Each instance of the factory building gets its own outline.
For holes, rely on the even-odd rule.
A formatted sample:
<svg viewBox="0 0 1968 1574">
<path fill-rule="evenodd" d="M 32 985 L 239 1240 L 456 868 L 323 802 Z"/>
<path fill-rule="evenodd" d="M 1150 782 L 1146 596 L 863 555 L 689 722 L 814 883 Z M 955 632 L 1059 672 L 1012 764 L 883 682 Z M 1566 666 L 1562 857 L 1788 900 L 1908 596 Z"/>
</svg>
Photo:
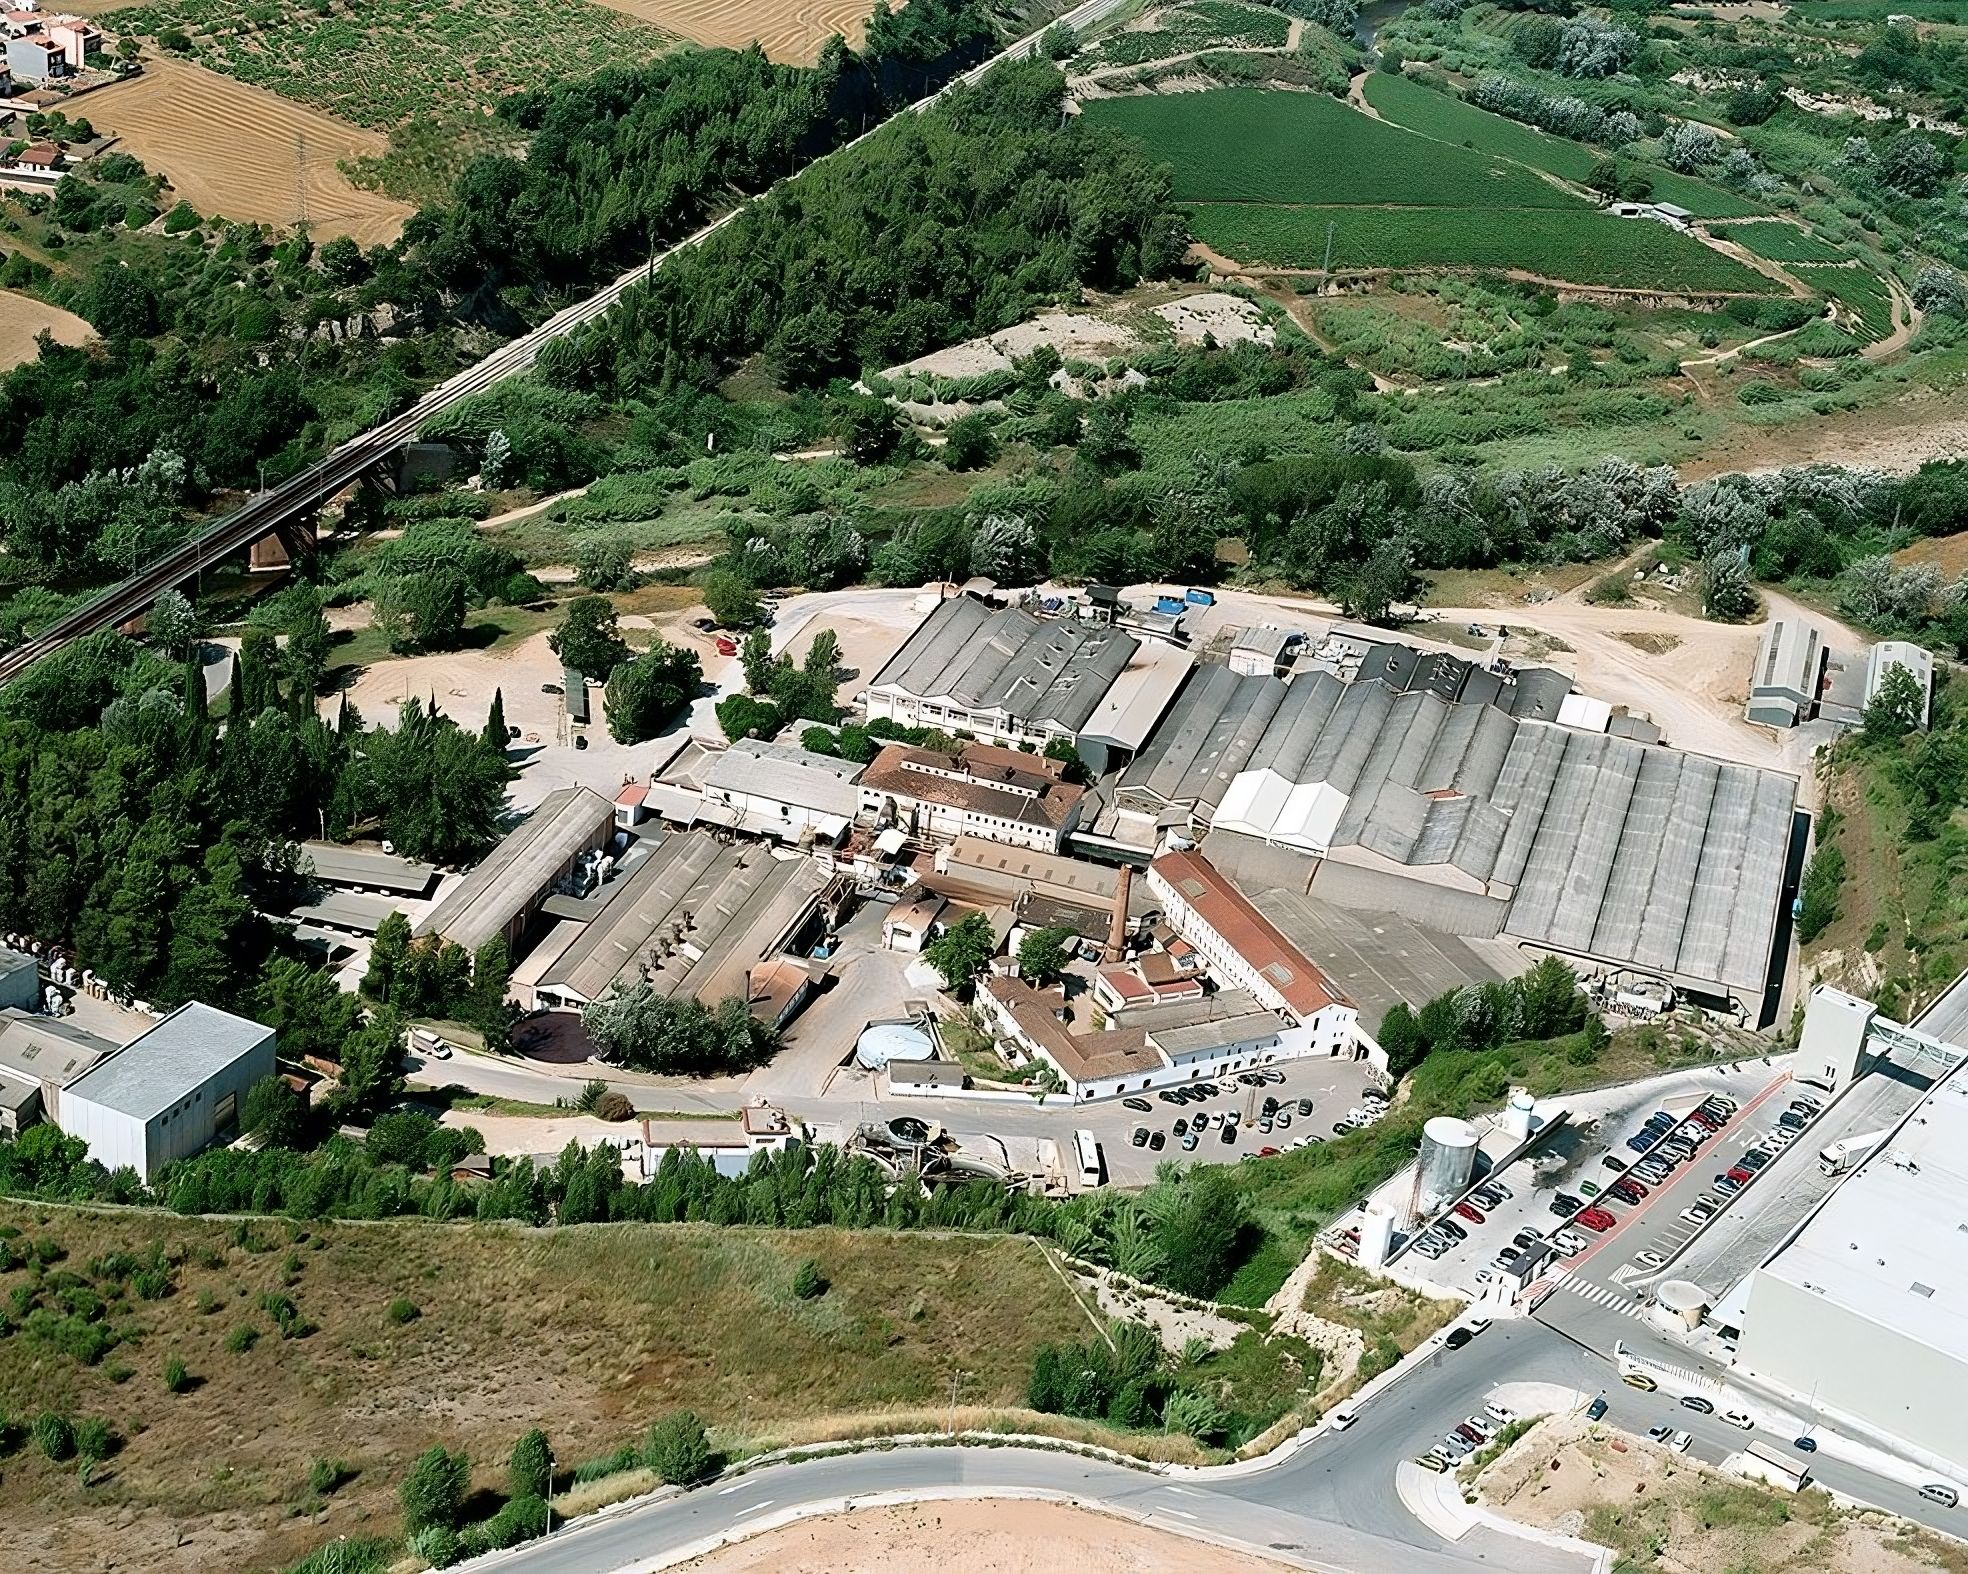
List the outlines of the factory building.
<svg viewBox="0 0 1968 1574">
<path fill-rule="evenodd" d="M 10 1007 L 0 1010 L 0 1134 L 15 1136 L 38 1120 L 58 1120 L 62 1091 L 118 1046 L 61 1020 Z"/>
<path fill-rule="evenodd" d="M 1065 765 L 1043 756 L 984 744 L 968 744 L 956 755 L 903 745 L 886 746 L 860 775 L 852 790 L 858 794 L 860 815 L 878 830 L 896 827 L 915 839 L 945 841 L 965 837 L 1009 844 L 1043 853 L 1058 853 L 1077 818 L 1085 790 L 1064 780 Z"/>
<path fill-rule="evenodd" d="M 581 884 L 581 870 L 607 845 L 614 830 L 615 806 L 609 799 L 586 787 L 571 787 L 552 792 L 471 871 L 444 891 L 431 911 L 414 928 L 418 936 L 435 934 L 473 954 L 491 939 L 502 937 L 516 950 L 525 929 L 550 896 Z"/>
<path fill-rule="evenodd" d="M 1958 1067 L 1936 1086 L 1822 1204 L 1794 1236 L 1750 1276 L 1735 1364 L 1750 1375 L 1788 1390 L 1834 1424 L 1867 1431 L 1926 1458 L 1937 1473 L 1968 1479 L 1968 1411 L 1959 1400 L 1968 1389 L 1968 1252 L 1961 1243 L 1968 1232 L 1968 1078 Z"/>
<path fill-rule="evenodd" d="M 196 1154 L 234 1124 L 249 1088 L 276 1070 L 275 1033 L 261 1024 L 194 1002 L 178 1008 L 133 1042 L 102 1058 L 62 1090 L 55 1120 L 65 1132 L 86 1142 L 90 1158 L 112 1171 L 127 1166 L 148 1184 L 167 1163 Z"/>
<path fill-rule="evenodd" d="M 1509 940 L 1662 978 L 1691 993 L 1759 1015 L 1791 869 L 1797 784 L 1789 775 L 1700 757 L 1624 735 L 1604 716 L 1596 731 L 1557 722 L 1570 690 L 1539 681 L 1470 699 L 1469 673 L 1348 649 L 1333 665 L 1286 680 L 1200 668 L 1156 734 L 1121 776 L 1112 805 L 1093 822 L 1089 841 L 1149 852 L 1175 839 L 1200 840 L 1209 860 L 1247 891 L 1304 893 L 1331 906 L 1397 914 L 1470 941 Z"/>
</svg>

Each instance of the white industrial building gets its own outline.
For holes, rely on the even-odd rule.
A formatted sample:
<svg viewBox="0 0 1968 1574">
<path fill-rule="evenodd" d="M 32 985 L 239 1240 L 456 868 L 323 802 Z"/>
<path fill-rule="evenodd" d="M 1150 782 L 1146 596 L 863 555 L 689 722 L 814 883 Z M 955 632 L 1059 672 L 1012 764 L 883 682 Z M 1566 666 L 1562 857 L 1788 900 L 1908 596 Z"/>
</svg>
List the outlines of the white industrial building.
<svg viewBox="0 0 1968 1574">
<path fill-rule="evenodd" d="M 791 844 L 837 841 L 853 819 L 859 803 L 854 781 L 863 769 L 859 763 L 776 742 L 741 739 L 714 757 L 703 774 L 703 799 L 696 823 L 717 825 Z"/>
<path fill-rule="evenodd" d="M 32 1011 L 40 1005 L 40 978 L 36 959 L 26 953 L 0 947 L 0 1010 L 13 1009 Z"/>
<path fill-rule="evenodd" d="M 1751 1275 L 1735 1364 L 1746 1373 L 1788 1390 L 1834 1424 L 1871 1432 L 1925 1457 L 1936 1471 L 1968 1479 L 1968 1265 L 1968 1078 L 1958 1068 L 1934 1088 L 1884 1143 L 1835 1190 L 1789 1242 Z"/>
<path fill-rule="evenodd" d="M 106 1056 L 62 1090 L 55 1118 L 65 1132 L 86 1142 L 90 1158 L 112 1171 L 128 1166 L 147 1184 L 166 1164 L 201 1151 L 235 1121 L 249 1088 L 276 1071 L 276 1033 L 261 1024 L 194 1002 L 178 1008 L 133 1042 Z"/>
</svg>

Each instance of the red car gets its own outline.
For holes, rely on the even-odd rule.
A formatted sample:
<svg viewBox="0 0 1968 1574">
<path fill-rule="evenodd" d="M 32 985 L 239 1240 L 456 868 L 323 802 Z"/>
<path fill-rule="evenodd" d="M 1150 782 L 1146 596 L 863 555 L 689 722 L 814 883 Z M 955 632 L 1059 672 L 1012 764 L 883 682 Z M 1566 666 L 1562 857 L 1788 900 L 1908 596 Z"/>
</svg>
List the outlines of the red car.
<svg viewBox="0 0 1968 1574">
<path fill-rule="evenodd" d="M 1736 1181 L 1741 1184 L 1746 1184 L 1753 1176 L 1754 1172 L 1739 1164 L 1727 1171 L 1728 1178 Z"/>
<path fill-rule="evenodd" d="M 1575 1216 L 1574 1222 L 1597 1232 L 1603 1232 L 1614 1227 L 1617 1222 L 1616 1216 L 1603 1209 L 1594 1207 L 1582 1211 Z"/>
<path fill-rule="evenodd" d="M 1623 1179 L 1607 1189 L 1608 1193 L 1630 1202 L 1636 1203 L 1647 1195 L 1647 1189 L 1638 1182 L 1630 1179 Z"/>
<path fill-rule="evenodd" d="M 1476 1224 L 1481 1224 L 1485 1222 L 1484 1214 L 1467 1202 L 1458 1202 L 1452 1212 Z"/>
<path fill-rule="evenodd" d="M 1700 1110 L 1691 1113 L 1687 1118 L 1691 1121 L 1704 1127 L 1711 1132 L 1718 1130 L 1724 1123 L 1724 1118 Z"/>
</svg>

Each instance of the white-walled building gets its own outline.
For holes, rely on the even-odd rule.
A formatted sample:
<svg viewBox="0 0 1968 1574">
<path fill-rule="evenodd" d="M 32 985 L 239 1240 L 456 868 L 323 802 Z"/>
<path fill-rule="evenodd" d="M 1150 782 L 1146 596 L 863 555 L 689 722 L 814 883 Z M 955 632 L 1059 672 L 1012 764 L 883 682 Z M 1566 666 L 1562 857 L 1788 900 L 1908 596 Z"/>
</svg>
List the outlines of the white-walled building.
<svg viewBox="0 0 1968 1574">
<path fill-rule="evenodd" d="M 852 790 L 858 793 L 861 818 L 878 828 L 896 826 L 915 839 L 946 840 L 967 836 L 1056 854 L 1076 822 L 1086 789 L 1064 781 L 1065 765 L 1040 755 L 983 744 L 968 744 L 957 756 L 904 745 L 886 746 L 861 773 Z"/>
<path fill-rule="evenodd" d="M 1210 970 L 1221 983 L 1248 991 L 1261 1003 L 1307 1031 L 1308 1041 L 1301 1053 L 1353 1056 L 1361 1042 L 1357 1009 L 1322 970 L 1301 951 L 1204 857 L 1194 851 L 1176 851 L 1159 856 L 1150 867 L 1147 884 L 1162 903 L 1168 924 L 1202 954 Z"/>
<path fill-rule="evenodd" d="M 175 1010 L 138 1039 L 102 1059 L 63 1090 L 56 1117 L 62 1130 L 88 1143 L 89 1156 L 111 1171 L 128 1166 L 147 1183 L 168 1163 L 200 1152 L 236 1120 L 249 1088 L 276 1071 L 276 1038 L 272 1028 L 193 1001 Z"/>
<path fill-rule="evenodd" d="M 855 816 L 859 802 L 854 782 L 862 769 L 858 763 L 775 742 L 741 738 L 712 760 L 703 777 L 703 806 L 698 820 L 794 844 L 815 840 L 836 842 Z"/>
</svg>

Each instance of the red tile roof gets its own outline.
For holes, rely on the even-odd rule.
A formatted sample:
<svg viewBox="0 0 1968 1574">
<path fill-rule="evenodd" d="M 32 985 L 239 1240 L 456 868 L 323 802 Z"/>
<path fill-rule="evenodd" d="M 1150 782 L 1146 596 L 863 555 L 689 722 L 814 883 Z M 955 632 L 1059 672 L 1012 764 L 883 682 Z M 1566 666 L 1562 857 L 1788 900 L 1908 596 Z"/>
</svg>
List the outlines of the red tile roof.
<svg viewBox="0 0 1968 1574">
<path fill-rule="evenodd" d="M 904 745 L 885 746 L 856 781 L 860 789 L 900 799 L 946 805 L 980 815 L 1055 829 L 1066 823 L 1085 790 L 1034 767 L 1058 765 L 1038 757 L 973 743 L 956 756 Z"/>
<path fill-rule="evenodd" d="M 1179 892 L 1206 925 L 1213 930 L 1283 997 L 1302 1020 L 1333 1004 L 1352 1004 L 1332 980 L 1297 948 L 1221 873 L 1197 852 L 1176 850 L 1156 858 L 1150 868 Z"/>
</svg>

